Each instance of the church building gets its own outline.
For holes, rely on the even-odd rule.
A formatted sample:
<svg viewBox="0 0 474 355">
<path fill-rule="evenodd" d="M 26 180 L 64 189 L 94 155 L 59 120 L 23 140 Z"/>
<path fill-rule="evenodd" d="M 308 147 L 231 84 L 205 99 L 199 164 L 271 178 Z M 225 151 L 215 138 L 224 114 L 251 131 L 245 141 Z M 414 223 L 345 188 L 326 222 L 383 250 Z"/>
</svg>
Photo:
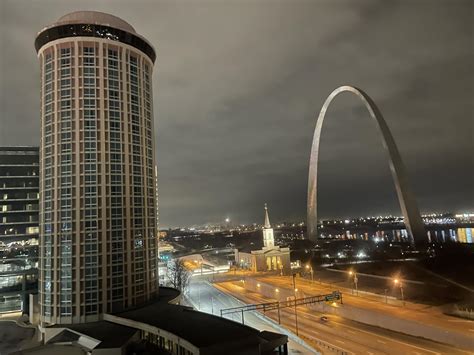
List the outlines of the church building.
<svg viewBox="0 0 474 355">
<path fill-rule="evenodd" d="M 255 272 L 277 271 L 283 275 L 287 275 L 291 273 L 290 256 L 290 249 L 286 247 L 275 246 L 274 239 L 274 232 L 271 226 L 269 218 L 267 205 L 265 203 L 265 217 L 263 231 L 263 248 L 258 250 L 252 250 L 249 252 L 240 251 L 235 248 L 235 264 L 244 269 L 248 269 Z"/>
</svg>

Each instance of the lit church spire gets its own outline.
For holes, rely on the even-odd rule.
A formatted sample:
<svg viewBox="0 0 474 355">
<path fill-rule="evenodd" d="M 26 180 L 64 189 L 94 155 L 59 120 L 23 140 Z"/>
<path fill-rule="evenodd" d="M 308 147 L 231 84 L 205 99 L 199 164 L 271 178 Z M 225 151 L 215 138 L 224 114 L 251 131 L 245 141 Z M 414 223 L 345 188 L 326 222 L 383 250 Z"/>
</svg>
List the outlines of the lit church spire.
<svg viewBox="0 0 474 355">
<path fill-rule="evenodd" d="M 273 230 L 271 227 L 270 221 L 269 220 L 267 204 L 265 202 L 265 218 L 263 232 L 263 237 L 264 247 L 274 248 L 274 239 Z"/>
<path fill-rule="evenodd" d="M 266 202 L 264 206 L 265 212 L 265 217 L 264 228 L 271 228 L 271 224 L 270 224 L 268 212 L 267 206 Z"/>
</svg>

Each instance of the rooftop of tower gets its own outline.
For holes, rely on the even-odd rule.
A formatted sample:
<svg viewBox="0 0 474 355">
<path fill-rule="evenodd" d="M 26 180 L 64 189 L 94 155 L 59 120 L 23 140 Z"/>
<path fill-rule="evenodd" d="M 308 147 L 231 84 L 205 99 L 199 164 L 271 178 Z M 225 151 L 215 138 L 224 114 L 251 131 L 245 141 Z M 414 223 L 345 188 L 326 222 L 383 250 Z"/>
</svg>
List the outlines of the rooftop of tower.
<svg viewBox="0 0 474 355">
<path fill-rule="evenodd" d="M 129 23 L 118 17 L 107 13 L 95 11 L 75 11 L 67 14 L 61 17 L 55 22 L 45 27 L 37 33 L 35 44 L 36 51 L 39 51 L 42 46 L 51 41 L 63 38 L 72 37 L 91 37 L 104 38 L 121 42 L 132 46 L 142 51 L 154 62 L 156 58 L 156 52 L 152 44 L 144 37 L 136 32 L 136 30 Z M 94 30 L 93 26 L 100 27 Z M 114 28 L 116 31 L 109 30 Z"/>
<path fill-rule="evenodd" d="M 54 26 L 58 25 L 73 24 L 92 24 L 103 25 L 123 30 L 132 33 L 136 34 L 135 30 L 130 24 L 118 17 L 110 14 L 96 11 L 77 11 L 65 15 L 59 18 L 53 25 Z"/>
</svg>

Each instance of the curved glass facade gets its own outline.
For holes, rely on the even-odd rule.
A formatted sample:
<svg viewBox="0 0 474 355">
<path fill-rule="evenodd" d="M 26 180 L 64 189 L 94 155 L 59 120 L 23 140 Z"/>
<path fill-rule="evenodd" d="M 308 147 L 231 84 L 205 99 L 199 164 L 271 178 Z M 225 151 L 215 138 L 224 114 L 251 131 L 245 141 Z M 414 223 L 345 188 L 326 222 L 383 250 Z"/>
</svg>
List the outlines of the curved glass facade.
<svg viewBox="0 0 474 355">
<path fill-rule="evenodd" d="M 50 42 L 59 39 L 71 37 L 93 37 L 106 39 L 120 42 L 134 47 L 147 55 L 151 60 L 154 63 L 156 59 L 156 55 L 153 47 L 143 39 L 131 33 L 118 29 L 102 25 L 90 24 L 70 24 L 57 26 L 43 30 L 38 36 L 35 41 L 35 47 L 38 52 L 41 47 Z"/>
</svg>

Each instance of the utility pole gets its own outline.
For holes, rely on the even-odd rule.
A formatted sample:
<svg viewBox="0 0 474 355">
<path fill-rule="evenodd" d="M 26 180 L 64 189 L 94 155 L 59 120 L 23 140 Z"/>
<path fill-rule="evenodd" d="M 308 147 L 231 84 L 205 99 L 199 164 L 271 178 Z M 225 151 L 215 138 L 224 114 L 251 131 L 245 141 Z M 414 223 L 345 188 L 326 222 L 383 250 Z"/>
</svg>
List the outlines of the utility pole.
<svg viewBox="0 0 474 355">
<path fill-rule="evenodd" d="M 293 281 L 294 297 L 294 301 L 295 319 L 295 323 L 296 335 L 300 335 L 298 333 L 298 320 L 297 311 L 296 294 L 297 291 L 296 286 L 296 274 L 293 274 Z"/>
<path fill-rule="evenodd" d="M 404 308 L 405 306 L 405 302 L 404 298 L 403 285 L 401 281 L 400 284 L 400 288 L 402 301 Z"/>
<path fill-rule="evenodd" d="M 401 279 L 400 281 L 397 277 L 395 280 L 394 278 L 394 284 L 399 286 L 400 288 L 402 303 L 404 307 L 405 305 L 404 295 L 403 288 L 403 283 Z"/>
<path fill-rule="evenodd" d="M 201 309 L 200 296 L 200 290 L 198 286 L 198 309 L 200 310 Z"/>
<path fill-rule="evenodd" d="M 356 290 L 356 294 L 358 297 L 358 280 L 357 275 L 358 274 L 354 273 L 354 281 Z"/>
<path fill-rule="evenodd" d="M 306 269 L 310 269 L 311 279 L 311 283 L 314 283 L 314 276 L 313 267 L 310 265 L 306 265 Z"/>
<path fill-rule="evenodd" d="M 278 313 L 278 323 L 281 324 L 280 311 L 280 302 L 279 300 L 277 305 Z"/>
<path fill-rule="evenodd" d="M 349 275 L 352 276 L 354 276 L 353 281 L 355 286 L 356 292 L 357 297 L 358 295 L 358 282 L 357 273 L 353 271 L 349 271 Z M 353 292 L 353 287 L 352 289 L 352 294 Z"/>
</svg>

